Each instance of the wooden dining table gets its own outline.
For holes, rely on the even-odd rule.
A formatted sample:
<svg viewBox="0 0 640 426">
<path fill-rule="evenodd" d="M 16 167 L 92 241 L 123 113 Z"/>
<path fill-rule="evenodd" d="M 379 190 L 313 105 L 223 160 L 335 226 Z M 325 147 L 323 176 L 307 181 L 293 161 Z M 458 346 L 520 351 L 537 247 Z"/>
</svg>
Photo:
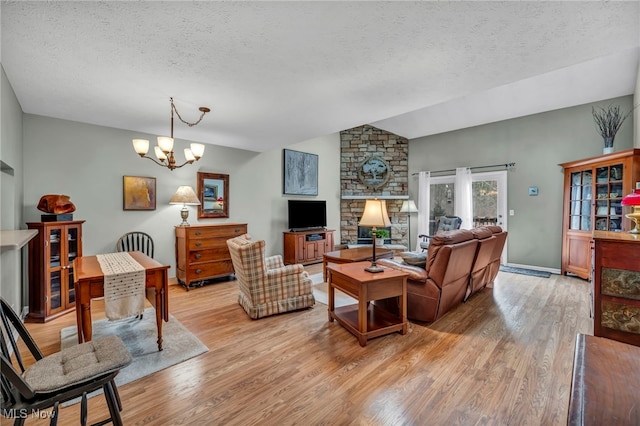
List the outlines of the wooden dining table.
<svg viewBox="0 0 640 426">
<path fill-rule="evenodd" d="M 79 344 L 92 340 L 91 299 L 104 296 L 104 275 L 96 256 L 80 256 L 73 261 L 78 340 Z M 134 260 L 145 268 L 145 295 L 154 308 L 156 317 L 158 350 L 162 352 L 162 321 L 169 322 L 168 291 L 168 273 L 169 265 L 164 265 L 141 252 L 135 251 L 129 253 Z"/>
</svg>

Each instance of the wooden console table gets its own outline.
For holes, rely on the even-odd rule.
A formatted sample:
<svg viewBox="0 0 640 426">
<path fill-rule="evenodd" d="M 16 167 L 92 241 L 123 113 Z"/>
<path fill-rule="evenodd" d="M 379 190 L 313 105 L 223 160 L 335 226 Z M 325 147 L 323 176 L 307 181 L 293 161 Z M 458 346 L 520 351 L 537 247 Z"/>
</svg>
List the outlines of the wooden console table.
<svg viewBox="0 0 640 426">
<path fill-rule="evenodd" d="M 334 230 L 322 230 L 300 231 L 283 232 L 283 245 L 284 249 L 283 260 L 285 265 L 296 264 L 302 264 L 304 265 L 322 262 L 324 253 L 330 252 L 334 250 L 334 245 L 333 236 Z"/>
<path fill-rule="evenodd" d="M 76 308 L 78 335 L 78 342 L 90 341 L 92 337 L 91 298 L 104 297 L 104 275 L 96 256 L 77 257 L 73 262 L 75 274 Z M 155 309 L 158 338 L 157 337 L 158 350 L 162 351 L 162 321 L 169 322 L 168 295 L 168 265 L 163 265 L 155 260 L 140 252 L 128 252 L 136 261 L 145 268 L 146 274 L 145 284 L 146 292 L 146 297 Z"/>
<path fill-rule="evenodd" d="M 640 369 L 640 348 L 605 338 L 591 336 L 582 334 L 577 334 L 576 342 L 568 421 L 568 425 L 614 425 L 619 426 L 640 424 L 640 377 L 638 373 Z"/>
<path fill-rule="evenodd" d="M 391 268 L 384 268 L 384 272 L 378 273 L 366 272 L 364 268 L 370 266 L 370 262 L 354 262 L 356 263 L 334 264 L 327 266 L 328 280 L 328 314 L 330 323 L 335 320 L 357 337 L 361 346 L 366 346 L 367 340 L 395 332 L 399 332 L 403 335 L 408 332 L 407 309 L 407 280 L 408 274 Z M 384 299 L 398 296 L 400 300 L 400 318 L 379 307 L 369 303 L 370 301 Z M 335 292 L 336 288 L 358 300 L 358 304 L 343 307 L 335 308 Z"/>
</svg>

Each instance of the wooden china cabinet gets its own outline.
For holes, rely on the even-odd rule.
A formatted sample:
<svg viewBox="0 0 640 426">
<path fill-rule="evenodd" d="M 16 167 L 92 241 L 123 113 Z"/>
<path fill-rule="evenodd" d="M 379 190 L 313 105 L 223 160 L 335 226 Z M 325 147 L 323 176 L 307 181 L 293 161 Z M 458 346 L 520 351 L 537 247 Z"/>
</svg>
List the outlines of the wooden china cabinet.
<svg viewBox="0 0 640 426">
<path fill-rule="evenodd" d="M 592 268 L 592 235 L 594 231 L 627 232 L 634 226 L 633 222 L 624 216 L 625 212 L 621 204 L 622 197 L 632 192 L 636 182 L 640 182 L 640 149 L 636 148 L 581 160 L 560 164 L 564 169 L 564 191 L 563 234 L 561 274 L 571 273 L 585 279 L 590 279 Z"/>
<path fill-rule="evenodd" d="M 82 256 L 82 221 L 60 221 L 58 222 L 33 222 L 27 223 L 28 228 L 38 230 L 38 235 L 29 242 L 29 314 L 25 320 L 35 322 L 45 322 L 75 309 L 74 271 L 71 264 L 75 258 Z"/>
</svg>

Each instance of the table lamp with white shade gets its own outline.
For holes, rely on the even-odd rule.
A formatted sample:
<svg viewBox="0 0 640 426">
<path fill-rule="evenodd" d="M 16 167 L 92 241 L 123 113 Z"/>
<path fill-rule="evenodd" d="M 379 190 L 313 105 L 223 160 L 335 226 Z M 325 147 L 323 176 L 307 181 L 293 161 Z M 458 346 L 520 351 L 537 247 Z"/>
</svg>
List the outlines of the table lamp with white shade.
<svg viewBox="0 0 640 426">
<path fill-rule="evenodd" d="M 184 206 L 181 210 L 182 223 L 178 226 L 190 226 L 187 220 L 189 212 L 186 206 L 189 205 L 201 205 L 200 201 L 194 191 L 190 186 L 180 186 L 174 195 L 170 198 L 169 204 L 181 204 Z"/>
<path fill-rule="evenodd" d="M 391 222 L 388 216 L 385 200 L 372 199 L 368 199 L 365 204 L 364 211 L 359 223 L 360 226 L 367 226 L 372 228 L 372 235 L 374 239 L 378 227 L 390 227 Z M 376 245 L 374 240 L 373 243 L 373 253 L 371 266 L 365 268 L 366 271 L 374 273 L 382 272 L 385 271 L 376 264 Z"/>
</svg>

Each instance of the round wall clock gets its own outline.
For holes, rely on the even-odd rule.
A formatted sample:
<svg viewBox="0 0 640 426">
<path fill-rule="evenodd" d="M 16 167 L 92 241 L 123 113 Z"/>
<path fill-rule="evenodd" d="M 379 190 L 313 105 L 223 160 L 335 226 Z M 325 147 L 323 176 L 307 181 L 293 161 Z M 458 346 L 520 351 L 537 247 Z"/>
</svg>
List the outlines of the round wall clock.
<svg viewBox="0 0 640 426">
<path fill-rule="evenodd" d="M 388 180 L 391 174 L 391 170 L 389 164 L 381 157 L 374 155 L 364 160 L 358 167 L 358 179 L 363 184 L 374 189 L 382 187 Z"/>
</svg>

